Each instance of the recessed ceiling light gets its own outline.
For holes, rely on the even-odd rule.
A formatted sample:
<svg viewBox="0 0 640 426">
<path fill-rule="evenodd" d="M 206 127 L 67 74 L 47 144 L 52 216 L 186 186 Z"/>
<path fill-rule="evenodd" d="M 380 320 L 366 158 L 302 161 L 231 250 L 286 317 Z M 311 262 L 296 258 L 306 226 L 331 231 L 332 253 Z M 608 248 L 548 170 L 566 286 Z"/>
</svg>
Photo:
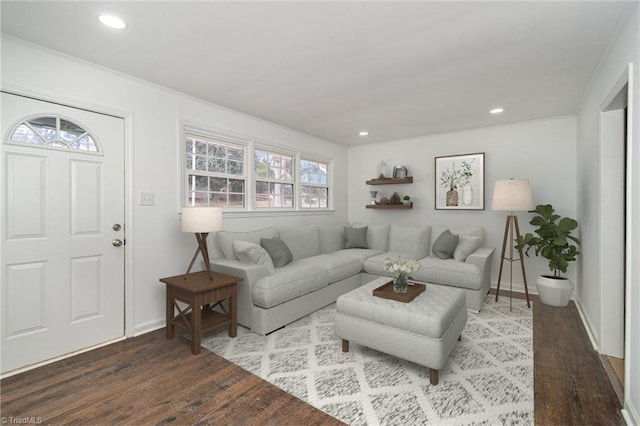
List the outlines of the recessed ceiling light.
<svg viewBox="0 0 640 426">
<path fill-rule="evenodd" d="M 502 108 L 495 108 L 489 111 L 492 114 L 498 114 L 503 112 L 505 110 Z"/>
<path fill-rule="evenodd" d="M 111 28 L 121 30 L 126 28 L 126 23 L 120 18 L 114 15 L 106 14 L 102 14 L 97 17 L 102 24 Z"/>
<path fill-rule="evenodd" d="M 369 132 L 367 131 L 361 131 L 357 134 L 359 134 L 359 136 L 368 136 L 369 134 Z"/>
</svg>

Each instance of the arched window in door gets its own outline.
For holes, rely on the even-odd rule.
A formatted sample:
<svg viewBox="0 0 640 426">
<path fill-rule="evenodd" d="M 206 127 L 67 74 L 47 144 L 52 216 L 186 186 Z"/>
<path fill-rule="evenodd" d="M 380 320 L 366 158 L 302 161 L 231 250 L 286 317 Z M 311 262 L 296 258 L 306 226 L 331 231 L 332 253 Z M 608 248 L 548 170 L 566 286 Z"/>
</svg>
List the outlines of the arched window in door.
<svg viewBox="0 0 640 426">
<path fill-rule="evenodd" d="M 93 137 L 84 128 L 69 120 L 58 116 L 37 116 L 25 120 L 18 124 L 10 134 L 7 142 L 12 144 L 31 145 L 39 147 L 67 149 L 81 151 L 89 153 L 99 153 L 98 145 Z"/>
</svg>

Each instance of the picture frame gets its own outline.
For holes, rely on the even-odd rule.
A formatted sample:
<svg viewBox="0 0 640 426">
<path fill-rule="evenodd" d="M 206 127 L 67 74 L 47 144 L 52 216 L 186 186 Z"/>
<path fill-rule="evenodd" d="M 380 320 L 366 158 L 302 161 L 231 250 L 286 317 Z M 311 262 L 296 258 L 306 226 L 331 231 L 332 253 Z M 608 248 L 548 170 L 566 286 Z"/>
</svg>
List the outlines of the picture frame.
<svg viewBox="0 0 640 426">
<path fill-rule="evenodd" d="M 485 152 L 435 157 L 434 178 L 435 187 L 434 196 L 436 210 L 484 210 L 485 200 Z"/>
<path fill-rule="evenodd" d="M 408 171 L 406 167 L 402 166 L 394 166 L 393 171 L 393 178 L 402 179 L 407 177 L 408 175 Z"/>
</svg>

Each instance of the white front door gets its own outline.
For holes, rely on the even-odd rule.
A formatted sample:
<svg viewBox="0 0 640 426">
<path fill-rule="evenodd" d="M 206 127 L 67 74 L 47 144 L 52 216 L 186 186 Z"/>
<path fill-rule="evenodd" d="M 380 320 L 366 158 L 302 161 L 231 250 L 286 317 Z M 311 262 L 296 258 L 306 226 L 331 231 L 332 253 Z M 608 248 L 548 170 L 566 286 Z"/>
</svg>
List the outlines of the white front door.
<svg viewBox="0 0 640 426">
<path fill-rule="evenodd" d="M 6 93 L 1 93 L 2 191 L 1 314 L 2 328 L 1 373 L 7 372 L 118 338 L 124 335 L 124 200 L 124 119 Z"/>
</svg>

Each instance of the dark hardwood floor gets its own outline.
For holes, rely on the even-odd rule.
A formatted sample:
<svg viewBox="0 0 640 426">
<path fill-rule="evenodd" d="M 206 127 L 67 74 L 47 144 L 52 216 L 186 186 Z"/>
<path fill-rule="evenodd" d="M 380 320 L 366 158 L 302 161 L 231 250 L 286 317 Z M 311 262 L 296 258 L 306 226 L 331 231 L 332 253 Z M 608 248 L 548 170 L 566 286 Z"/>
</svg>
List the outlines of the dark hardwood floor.
<svg viewBox="0 0 640 426">
<path fill-rule="evenodd" d="M 337 425 L 342 423 L 207 350 L 196 356 L 190 354 L 189 345 L 179 339 L 168 341 L 164 338 L 164 329 L 149 333 L 1 380 L 1 414 L 6 420 L 27 418 L 40 419 L 45 424 L 77 424 L 110 425 L 114 424 L 153 425 L 274 425 L 278 424 Z M 533 296 L 534 331 L 535 420 L 537 425 L 624 425 L 620 403 L 608 379 L 598 355 L 593 350 L 573 302 L 566 308 L 556 308 L 545 305 Z"/>
<path fill-rule="evenodd" d="M 599 355 L 593 349 L 573 301 L 567 307 L 561 308 L 543 305 L 536 296 L 533 303 L 534 315 L 534 381 L 535 417 L 536 425 L 626 425 L 621 413 L 621 404 L 608 377 Z"/>
<path fill-rule="evenodd" d="M 1 380 L 1 412 L 3 423 L 30 418 L 35 422 L 55 425 L 68 424 L 89 425 L 280 425 L 284 424 L 307 425 L 343 425 L 339 421 L 211 352 L 203 351 L 198 355 L 191 355 L 188 344 L 180 339 L 166 340 L 162 329 Z"/>
</svg>

